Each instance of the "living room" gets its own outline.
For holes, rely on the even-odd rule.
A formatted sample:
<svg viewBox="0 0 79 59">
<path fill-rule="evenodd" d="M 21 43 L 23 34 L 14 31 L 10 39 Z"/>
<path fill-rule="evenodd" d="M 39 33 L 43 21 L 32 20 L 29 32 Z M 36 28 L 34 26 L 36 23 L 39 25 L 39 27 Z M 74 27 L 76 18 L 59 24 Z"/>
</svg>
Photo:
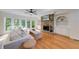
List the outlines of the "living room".
<svg viewBox="0 0 79 59">
<path fill-rule="evenodd" d="M 78 27 L 79 23 L 79 0 L 0 0 L 0 59 L 79 59 L 79 25 Z"/>
<path fill-rule="evenodd" d="M 78 37 L 79 28 L 77 27 L 78 25 L 79 17 L 78 13 L 79 15 L 79 10 L 71 9 L 0 9 L 0 40 L 1 38 L 0 44 L 0 48 L 3 49 L 18 49 L 16 48 L 23 49 L 21 48 L 25 49 L 29 49 L 27 48 L 33 49 L 31 48 L 36 49 L 46 49 L 55 48 L 53 49 L 57 48 L 59 49 L 60 48 L 79 48 L 79 35 Z M 68 44 L 65 44 L 66 43 Z"/>
</svg>

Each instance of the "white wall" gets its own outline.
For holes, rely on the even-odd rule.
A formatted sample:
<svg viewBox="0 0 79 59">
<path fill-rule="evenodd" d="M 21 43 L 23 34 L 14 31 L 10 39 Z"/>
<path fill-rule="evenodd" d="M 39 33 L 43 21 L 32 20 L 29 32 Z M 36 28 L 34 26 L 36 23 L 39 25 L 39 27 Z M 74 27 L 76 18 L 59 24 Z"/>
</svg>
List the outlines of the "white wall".
<svg viewBox="0 0 79 59">
<path fill-rule="evenodd" d="M 4 32 L 3 28 L 4 30 L 4 22 L 3 17 L 0 16 L 0 35 Z"/>
<path fill-rule="evenodd" d="M 70 36 L 71 38 L 79 40 L 79 10 L 72 10 L 70 13 L 67 14 L 62 14 L 67 17 L 67 20 L 68 20 L 68 25 L 66 25 L 64 26 L 64 25 L 59 25 L 59 26 L 56 26 L 56 23 L 54 24 L 55 25 L 54 28 L 55 29 L 54 32 L 62 35 Z M 55 16 L 55 21 L 57 16 Z M 60 15 L 61 15 L 61 14 Z M 59 16 L 59 15 L 58 15 Z M 56 22 L 56 21 L 55 22 Z"/>
<path fill-rule="evenodd" d="M 68 36 L 69 32 L 68 34 L 68 25 L 70 24 L 66 23 L 68 24 L 57 24 L 59 25 L 55 24 L 58 23 L 56 21 L 57 17 L 61 16 L 65 16 L 68 23 L 68 14 L 64 14 L 66 13 L 62 14 L 55 15 L 54 22 L 54 32 L 59 34 Z"/>
<path fill-rule="evenodd" d="M 70 21 L 69 19 L 69 34 L 71 38 L 78 39 L 79 41 L 79 10 L 76 10 L 72 12 L 69 17 Z"/>
</svg>

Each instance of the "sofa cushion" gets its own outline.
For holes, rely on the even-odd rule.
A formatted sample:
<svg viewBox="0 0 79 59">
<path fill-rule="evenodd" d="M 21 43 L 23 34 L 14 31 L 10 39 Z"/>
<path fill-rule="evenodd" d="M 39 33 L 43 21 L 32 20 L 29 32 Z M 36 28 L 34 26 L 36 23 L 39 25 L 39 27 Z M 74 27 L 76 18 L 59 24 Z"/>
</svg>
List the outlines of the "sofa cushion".
<svg viewBox="0 0 79 59">
<path fill-rule="evenodd" d="M 23 29 L 19 28 L 20 29 L 16 30 L 16 33 L 22 37 L 26 36 L 27 35 L 25 31 Z"/>
<path fill-rule="evenodd" d="M 16 40 L 21 38 L 21 36 L 17 34 L 15 30 L 14 30 L 10 32 L 10 39 L 11 41 Z"/>
</svg>

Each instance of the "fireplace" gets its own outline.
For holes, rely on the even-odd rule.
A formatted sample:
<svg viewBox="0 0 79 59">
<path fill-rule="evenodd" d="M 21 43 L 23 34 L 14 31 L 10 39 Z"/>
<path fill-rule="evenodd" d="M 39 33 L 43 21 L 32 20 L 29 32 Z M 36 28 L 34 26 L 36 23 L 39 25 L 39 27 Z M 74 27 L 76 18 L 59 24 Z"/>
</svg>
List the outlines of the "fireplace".
<svg viewBox="0 0 79 59">
<path fill-rule="evenodd" d="M 53 32 L 53 30 L 52 26 L 43 26 L 43 31 L 46 31 Z"/>
<path fill-rule="evenodd" d="M 49 26 L 43 26 L 43 30 L 45 31 L 49 31 Z"/>
<path fill-rule="evenodd" d="M 44 31 L 49 32 L 55 32 L 53 31 L 54 29 L 54 14 L 48 14 L 50 15 L 45 15 L 41 17 L 41 24 L 42 28 L 40 28 Z"/>
</svg>

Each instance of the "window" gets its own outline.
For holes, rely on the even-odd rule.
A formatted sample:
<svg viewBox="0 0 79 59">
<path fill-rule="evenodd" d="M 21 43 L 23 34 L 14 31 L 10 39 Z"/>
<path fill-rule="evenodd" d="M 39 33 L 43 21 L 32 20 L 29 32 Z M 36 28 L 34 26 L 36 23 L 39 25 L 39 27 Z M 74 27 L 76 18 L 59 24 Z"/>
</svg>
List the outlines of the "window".
<svg viewBox="0 0 79 59">
<path fill-rule="evenodd" d="M 32 28 L 35 28 L 35 22 L 36 21 L 32 20 Z"/>
<path fill-rule="evenodd" d="M 7 16 L 6 21 L 6 31 L 10 31 L 11 29 L 11 18 L 8 18 Z"/>
<path fill-rule="evenodd" d="M 30 28 L 30 20 L 28 20 L 27 23 L 27 28 Z"/>
<path fill-rule="evenodd" d="M 35 28 L 35 22 L 36 24 L 35 20 L 30 20 L 32 21 L 28 20 L 26 20 L 22 19 L 24 20 L 17 19 L 13 19 L 9 17 L 6 17 L 5 25 L 5 29 L 6 31 L 10 31 L 10 30 L 18 28 L 19 27 L 24 28 L 28 27 L 26 28 Z"/>
<path fill-rule="evenodd" d="M 20 26 L 19 19 L 15 19 L 14 22 L 14 27 L 17 28 Z"/>
<path fill-rule="evenodd" d="M 25 20 L 21 20 L 22 29 L 23 28 L 25 28 Z"/>
</svg>

